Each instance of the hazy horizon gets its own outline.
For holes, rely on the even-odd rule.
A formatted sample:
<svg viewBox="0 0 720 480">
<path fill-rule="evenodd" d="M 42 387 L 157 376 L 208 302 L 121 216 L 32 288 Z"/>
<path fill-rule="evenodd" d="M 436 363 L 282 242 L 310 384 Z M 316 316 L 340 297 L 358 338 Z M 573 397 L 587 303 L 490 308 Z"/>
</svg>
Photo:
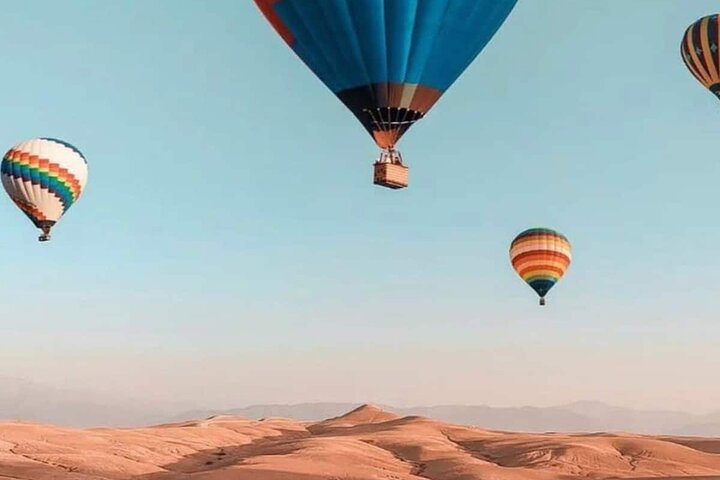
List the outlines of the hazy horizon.
<svg viewBox="0 0 720 480">
<path fill-rule="evenodd" d="M 524 355 L 533 354 L 537 359 L 531 367 L 512 358 L 497 360 L 512 344 L 479 352 L 457 349 L 452 351 L 413 346 L 412 350 L 388 346 L 354 350 L 351 358 L 339 351 L 316 349 L 311 352 L 258 353 L 205 355 L 193 359 L 193 352 L 136 353 L 131 357 L 125 353 L 54 353 L 47 359 L 37 355 L 16 359 L 25 366 L 14 371 L 27 373 L 18 377 L 54 387 L 85 390 L 103 395 L 159 404 L 174 403 L 190 408 L 228 409 L 260 404 L 289 404 L 322 402 L 386 404 L 401 407 L 444 405 L 484 405 L 496 407 L 549 407 L 580 401 L 596 401 L 617 406 L 642 410 L 671 410 L 696 414 L 714 413 L 720 409 L 699 391 L 693 394 L 683 387 L 699 380 L 691 375 L 685 384 L 677 383 L 674 389 L 668 389 L 664 378 L 647 376 L 657 368 L 650 361 L 625 370 L 622 375 L 606 369 L 607 355 L 584 353 L 584 362 L 563 363 L 563 356 L 572 353 L 567 351 L 553 354 L 555 349 L 551 344 L 534 350 L 523 346 Z M 477 383 L 465 384 L 467 364 L 492 363 L 496 365 L 475 373 Z M 695 357 L 686 364 L 674 364 L 668 375 L 678 379 L 702 358 Z M 46 367 L 51 360 L 62 359 L 65 372 L 59 379 L 56 371 Z M 583 346 L 578 346 L 574 354 L 583 355 Z M 572 392 L 560 391 L 567 385 L 573 386 Z M 401 361 L 397 357 L 404 349 L 406 353 Z M 633 352 L 626 352 L 626 358 L 635 358 Z M 543 377 L 543 372 L 553 372 L 551 377 Z M 654 394 L 664 389 L 663 395 Z"/>
<path fill-rule="evenodd" d="M 405 136 L 399 147 L 410 168 L 411 187 L 395 192 L 372 186 L 372 164 L 378 150 L 358 122 L 289 50 L 250 1 L 121 2 L 25 0 L 4 5 L 5 64 L 13 71 L 4 77 L 0 146 L 39 136 L 59 137 L 79 146 L 89 162 L 89 180 L 85 193 L 54 231 L 52 242 L 39 245 L 36 231 L 7 198 L 0 202 L 4 275 L 0 375 L 28 379 L 46 385 L 144 401 L 226 409 L 255 404 L 330 401 L 404 406 L 450 404 L 542 407 L 589 399 L 632 408 L 705 413 L 719 410 L 720 386 L 713 376 L 720 337 L 715 279 L 720 266 L 717 185 L 720 175 L 717 151 L 720 103 L 686 71 L 678 47 L 687 25 L 719 8 L 717 0 L 552 0 L 521 0 L 486 49 L 429 114 Z M 508 246 L 515 234 L 536 224 L 558 229 L 572 241 L 574 257 L 568 273 L 550 293 L 545 309 L 509 265 Z"/>
</svg>

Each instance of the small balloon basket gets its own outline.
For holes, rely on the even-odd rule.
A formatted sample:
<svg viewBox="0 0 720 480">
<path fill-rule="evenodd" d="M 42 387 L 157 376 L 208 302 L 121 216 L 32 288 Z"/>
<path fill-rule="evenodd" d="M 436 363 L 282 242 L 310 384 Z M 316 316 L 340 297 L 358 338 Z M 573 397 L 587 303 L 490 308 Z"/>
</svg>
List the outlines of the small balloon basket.
<svg viewBox="0 0 720 480">
<path fill-rule="evenodd" d="M 39 226 L 40 230 L 41 228 L 42 234 L 37 238 L 41 242 L 46 242 L 50 240 L 51 238 L 51 229 L 53 225 L 52 223 L 46 222 L 42 222 Z"/>
<path fill-rule="evenodd" d="M 400 189 L 408 186 L 409 169 L 402 162 L 402 158 L 399 151 L 392 149 L 388 149 L 382 151 L 374 166 L 374 184 L 393 189 Z"/>
</svg>

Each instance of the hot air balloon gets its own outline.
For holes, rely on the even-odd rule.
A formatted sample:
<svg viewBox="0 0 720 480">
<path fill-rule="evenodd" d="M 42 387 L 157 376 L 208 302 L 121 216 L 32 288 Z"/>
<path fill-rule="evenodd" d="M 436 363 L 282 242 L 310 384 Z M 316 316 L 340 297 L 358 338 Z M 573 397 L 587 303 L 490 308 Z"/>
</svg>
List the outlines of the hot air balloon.
<svg viewBox="0 0 720 480">
<path fill-rule="evenodd" d="M 510 248 L 510 259 L 513 267 L 520 276 L 540 297 L 540 306 L 545 305 L 545 297 L 549 291 L 567 270 L 571 262 L 571 245 L 565 236 L 553 230 L 546 228 L 533 228 L 520 233 L 512 242 Z"/>
<path fill-rule="evenodd" d="M 36 138 L 17 144 L 6 153 L 0 165 L 0 172 L 3 186 L 12 200 L 42 233 L 38 241 L 50 241 L 50 230 L 79 198 L 87 181 L 88 172 L 86 160 L 77 148 L 66 142 L 52 138 Z"/>
<path fill-rule="evenodd" d="M 518 0 L 255 0 L 257 5 L 278 33 L 300 58 L 358 119 L 382 150 L 375 164 L 375 184 L 397 189 L 408 186 L 408 171 L 396 146 L 399 140 L 412 125 L 424 117 L 441 96 L 456 80 L 491 39 L 514 7 Z"/>
<path fill-rule="evenodd" d="M 681 44 L 681 53 L 684 63 L 696 79 L 720 99 L 720 17 L 716 14 L 701 18 L 687 28 Z"/>
</svg>

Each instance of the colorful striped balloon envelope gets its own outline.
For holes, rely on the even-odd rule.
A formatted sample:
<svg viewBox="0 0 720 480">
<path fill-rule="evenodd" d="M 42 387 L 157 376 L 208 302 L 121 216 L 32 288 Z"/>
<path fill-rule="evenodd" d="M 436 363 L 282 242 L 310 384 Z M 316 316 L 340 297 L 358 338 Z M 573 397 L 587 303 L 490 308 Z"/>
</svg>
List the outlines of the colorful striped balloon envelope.
<svg viewBox="0 0 720 480">
<path fill-rule="evenodd" d="M 520 233 L 512 242 L 510 248 L 510 259 L 513 267 L 519 275 L 540 297 L 540 305 L 545 305 L 545 297 L 551 288 L 557 283 L 567 270 L 571 262 L 571 246 L 567 238 L 558 232 L 547 228 L 533 228 Z"/>
<path fill-rule="evenodd" d="M 36 138 L 17 144 L 7 151 L 0 164 L 0 176 L 4 188 L 15 205 L 44 233 L 39 237 L 40 242 L 50 240 L 50 230 L 79 198 L 87 182 L 88 174 L 87 161 L 81 152 L 71 144 L 55 138 Z"/>
<path fill-rule="evenodd" d="M 686 66 L 697 80 L 720 99 L 720 17 L 716 14 L 701 18 L 687 28 L 681 44 L 681 56 Z"/>
</svg>

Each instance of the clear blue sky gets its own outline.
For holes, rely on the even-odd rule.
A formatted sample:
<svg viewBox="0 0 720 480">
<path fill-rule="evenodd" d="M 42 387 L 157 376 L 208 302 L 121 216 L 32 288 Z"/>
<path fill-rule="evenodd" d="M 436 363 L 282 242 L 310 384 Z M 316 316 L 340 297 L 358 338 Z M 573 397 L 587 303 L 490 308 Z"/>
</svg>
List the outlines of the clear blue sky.
<svg viewBox="0 0 720 480">
<path fill-rule="evenodd" d="M 0 203 L 3 284 L 0 323 L 0 373 L 66 385 L 143 394 L 154 384 L 153 395 L 220 406 L 269 401 L 335 400 L 428 403 L 548 404 L 586 397 L 634 406 L 710 410 L 720 402 L 720 390 L 702 367 L 717 361 L 720 222 L 718 216 L 720 103 L 691 76 L 680 59 L 679 42 L 688 24 L 720 7 L 714 0 L 521 0 L 492 42 L 429 114 L 404 137 L 400 147 L 411 168 L 411 187 L 400 192 L 371 185 L 371 164 L 378 150 L 358 122 L 290 51 L 249 0 L 96 2 L 27 0 L 3 3 L 0 144 L 8 146 L 32 136 L 54 136 L 78 145 L 90 162 L 86 193 L 62 220 L 49 244 L 39 244 L 32 224 L 6 200 Z M 574 243 L 574 262 L 543 308 L 510 268 L 506 249 L 516 233 L 535 224 L 559 229 Z"/>
</svg>

